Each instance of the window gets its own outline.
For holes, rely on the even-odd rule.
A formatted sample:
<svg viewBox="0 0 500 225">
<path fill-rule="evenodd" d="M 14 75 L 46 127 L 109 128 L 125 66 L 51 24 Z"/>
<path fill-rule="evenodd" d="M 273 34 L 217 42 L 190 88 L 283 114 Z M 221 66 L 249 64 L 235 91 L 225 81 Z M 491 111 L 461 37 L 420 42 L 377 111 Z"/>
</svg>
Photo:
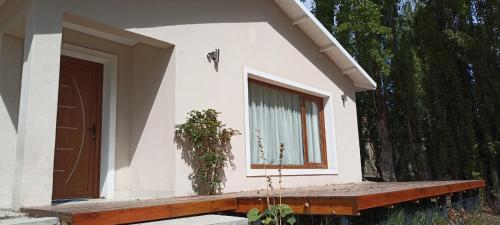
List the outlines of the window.
<svg viewBox="0 0 500 225">
<path fill-rule="evenodd" d="M 283 168 L 288 168 L 292 169 L 297 168 L 327 168 L 326 148 L 323 107 L 323 98 L 310 95 L 259 81 L 250 79 L 248 87 L 249 93 L 249 117 L 251 160 L 251 168 L 256 169 L 264 168 L 264 163 L 269 168 L 276 168 L 279 163 L 279 147 L 282 142 L 285 148 L 283 160 Z M 260 135 L 264 153 L 265 161 L 260 157 L 258 142 L 258 135 Z"/>
</svg>

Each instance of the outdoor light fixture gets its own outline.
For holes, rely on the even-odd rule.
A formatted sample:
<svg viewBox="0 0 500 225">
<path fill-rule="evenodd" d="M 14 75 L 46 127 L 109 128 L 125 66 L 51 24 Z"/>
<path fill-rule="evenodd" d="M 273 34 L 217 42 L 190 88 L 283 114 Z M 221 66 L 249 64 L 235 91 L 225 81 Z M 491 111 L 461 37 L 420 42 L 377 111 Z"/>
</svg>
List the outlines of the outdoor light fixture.
<svg viewBox="0 0 500 225">
<path fill-rule="evenodd" d="M 347 98 L 345 94 L 343 94 L 342 93 L 341 98 L 343 102 L 344 107 L 347 100 Z"/>
<path fill-rule="evenodd" d="M 209 62 L 213 61 L 216 64 L 220 63 L 219 62 L 220 53 L 220 49 L 216 49 L 216 50 L 207 54 L 207 58 L 209 61 Z"/>
<path fill-rule="evenodd" d="M 220 57 L 220 49 L 215 49 L 215 51 L 211 52 L 210 51 L 207 55 L 207 58 L 210 63 L 213 61 L 214 63 L 215 70 L 218 71 L 218 65 Z"/>
</svg>

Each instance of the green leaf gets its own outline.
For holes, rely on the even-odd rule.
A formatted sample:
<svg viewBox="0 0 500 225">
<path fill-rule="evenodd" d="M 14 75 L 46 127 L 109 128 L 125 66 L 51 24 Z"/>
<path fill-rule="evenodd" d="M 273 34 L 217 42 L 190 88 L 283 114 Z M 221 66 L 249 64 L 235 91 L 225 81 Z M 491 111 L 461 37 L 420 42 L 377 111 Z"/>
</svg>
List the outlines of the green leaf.
<svg viewBox="0 0 500 225">
<path fill-rule="evenodd" d="M 293 217 L 288 218 L 287 223 L 291 225 L 293 225 L 297 222 L 296 221 L 295 217 L 291 216 Z"/>
<path fill-rule="evenodd" d="M 274 220 L 270 217 L 267 218 L 262 221 L 263 224 L 269 224 Z"/>
<path fill-rule="evenodd" d="M 247 214 L 247 219 L 248 217 L 249 222 L 254 222 L 260 219 L 261 218 L 261 214 L 260 214 L 258 209 L 257 208 L 253 208 L 249 210 Z"/>
<path fill-rule="evenodd" d="M 273 217 L 276 217 L 278 213 L 278 210 L 277 205 L 272 205 L 269 209 L 268 207 L 267 214 Z"/>
<path fill-rule="evenodd" d="M 293 209 L 289 206 L 285 204 L 280 204 L 279 206 L 278 204 L 278 209 L 281 215 L 281 217 L 285 217 L 293 213 Z"/>
</svg>

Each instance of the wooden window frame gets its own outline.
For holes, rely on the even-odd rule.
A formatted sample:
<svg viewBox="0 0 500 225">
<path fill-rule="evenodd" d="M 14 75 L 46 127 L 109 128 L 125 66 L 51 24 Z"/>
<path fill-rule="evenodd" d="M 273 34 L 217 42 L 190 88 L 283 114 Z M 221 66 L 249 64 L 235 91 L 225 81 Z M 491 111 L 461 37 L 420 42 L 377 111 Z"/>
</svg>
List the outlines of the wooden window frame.
<svg viewBox="0 0 500 225">
<path fill-rule="evenodd" d="M 248 83 L 257 85 L 293 94 L 299 96 L 301 100 L 301 118 L 303 146 L 304 165 L 281 165 L 282 169 L 328 169 L 328 164 L 327 151 L 325 122 L 324 109 L 324 102 L 323 98 L 294 90 L 284 87 L 272 84 L 262 81 L 250 78 L 248 78 Z M 318 105 L 319 109 L 319 118 L 320 140 L 321 163 L 313 163 L 309 162 L 307 140 L 306 108 L 305 105 L 306 99 L 314 102 Z M 264 164 L 257 164 L 251 163 L 251 169 L 279 169 L 281 167 L 279 165 Z"/>
</svg>

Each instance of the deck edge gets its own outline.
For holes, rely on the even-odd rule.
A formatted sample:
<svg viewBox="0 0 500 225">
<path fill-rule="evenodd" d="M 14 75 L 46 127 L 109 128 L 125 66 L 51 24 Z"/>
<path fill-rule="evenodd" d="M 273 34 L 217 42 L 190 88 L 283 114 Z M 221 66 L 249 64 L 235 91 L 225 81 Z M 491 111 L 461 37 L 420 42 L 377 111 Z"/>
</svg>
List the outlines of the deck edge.
<svg viewBox="0 0 500 225">
<path fill-rule="evenodd" d="M 485 180 L 473 180 L 469 181 L 444 185 L 439 185 L 427 187 L 417 188 L 405 190 L 391 191 L 382 193 L 370 194 L 357 196 L 357 210 L 360 211 L 372 208 L 387 206 L 420 199 L 429 198 L 470 190 L 479 189 L 485 187 Z"/>
</svg>

